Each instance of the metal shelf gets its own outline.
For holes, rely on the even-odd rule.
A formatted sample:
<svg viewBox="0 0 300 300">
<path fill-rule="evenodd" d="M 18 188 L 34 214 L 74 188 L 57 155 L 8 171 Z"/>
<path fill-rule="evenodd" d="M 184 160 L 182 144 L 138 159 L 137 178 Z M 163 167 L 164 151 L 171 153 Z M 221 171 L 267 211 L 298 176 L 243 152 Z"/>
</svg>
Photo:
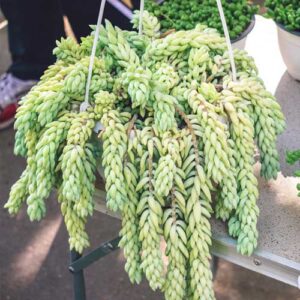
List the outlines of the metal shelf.
<svg viewBox="0 0 300 300">
<path fill-rule="evenodd" d="M 254 255 L 247 257 L 236 252 L 236 242 L 226 234 L 226 232 L 220 223 L 214 220 L 213 223 L 213 242 L 211 251 L 216 256 L 251 270 L 283 282 L 292 286 L 300 288 L 300 263 L 272 253 L 273 249 L 265 250 L 260 247 L 255 251 Z M 95 196 L 96 210 L 102 213 L 110 216 L 114 218 L 120 219 L 120 215 L 111 211 L 106 208 L 105 199 L 105 192 L 101 190 L 96 190 Z"/>
</svg>

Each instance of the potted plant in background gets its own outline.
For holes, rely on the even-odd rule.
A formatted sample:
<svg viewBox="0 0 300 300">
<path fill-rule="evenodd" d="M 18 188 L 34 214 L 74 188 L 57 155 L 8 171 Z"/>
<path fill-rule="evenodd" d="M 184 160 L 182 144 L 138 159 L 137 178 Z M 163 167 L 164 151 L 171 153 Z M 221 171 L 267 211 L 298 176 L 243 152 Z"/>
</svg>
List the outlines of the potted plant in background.
<svg viewBox="0 0 300 300">
<path fill-rule="evenodd" d="M 284 61 L 287 67 L 289 74 L 296 79 L 300 80 L 300 0 L 267 0 L 265 4 L 267 8 L 267 16 L 272 18 L 276 22 L 278 31 L 278 39 L 281 53 Z"/>
<path fill-rule="evenodd" d="M 299 150 L 287 151 L 286 155 L 286 159 L 287 163 L 293 165 L 297 163 L 297 162 L 300 163 L 300 148 Z M 299 177 L 300 177 L 300 170 L 296 170 L 298 171 L 295 171 L 294 176 Z M 300 198 L 300 183 L 298 183 L 297 186 L 298 191 L 299 191 L 298 195 Z"/>
<path fill-rule="evenodd" d="M 146 9 L 157 17 L 161 23 L 162 31 L 165 32 L 172 29 L 179 30 L 188 30 L 193 28 L 200 23 L 212 28 L 216 28 L 219 32 L 223 33 L 223 29 L 218 10 L 215 0 L 168 0 L 162 1 L 146 0 L 145 5 Z M 231 1 L 222 1 L 224 12 L 233 46 L 240 49 L 244 49 L 247 36 L 251 31 L 255 24 L 255 14 L 258 10 L 258 6 L 249 4 L 246 0 L 235 0 Z"/>
</svg>

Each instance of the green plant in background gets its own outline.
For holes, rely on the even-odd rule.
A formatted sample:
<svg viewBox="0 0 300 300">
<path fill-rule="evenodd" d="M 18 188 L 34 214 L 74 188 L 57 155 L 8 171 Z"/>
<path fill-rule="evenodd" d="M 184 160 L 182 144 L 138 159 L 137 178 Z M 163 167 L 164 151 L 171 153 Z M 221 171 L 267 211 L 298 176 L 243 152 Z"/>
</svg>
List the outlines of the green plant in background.
<svg viewBox="0 0 300 300">
<path fill-rule="evenodd" d="M 198 24 L 203 24 L 216 29 L 223 34 L 223 30 L 216 2 L 215 0 L 166 0 L 159 4 L 154 0 L 146 0 L 145 5 L 146 9 L 155 15 L 160 20 L 162 33 L 171 29 L 180 30 L 189 30 L 194 28 Z M 231 39 L 233 40 L 240 36 L 242 32 L 246 30 L 250 23 L 254 15 L 258 10 L 258 6 L 252 5 L 245 0 L 236 0 L 226 1 L 222 0 L 222 3 Z"/>
<path fill-rule="evenodd" d="M 292 165 L 296 163 L 296 162 L 300 162 L 300 150 L 296 150 L 294 151 L 288 151 L 286 154 L 286 159 L 287 163 L 291 164 Z M 297 177 L 300 177 L 300 170 L 298 170 L 293 174 Z M 298 195 L 300 198 L 300 183 L 297 184 L 297 188 L 299 191 Z"/>
<path fill-rule="evenodd" d="M 266 15 L 271 18 L 273 19 L 280 24 L 284 25 L 286 29 L 290 30 L 291 31 L 300 31 L 300 1 L 298 0 L 266 0 L 265 5 L 267 7 L 267 11 Z"/>
<path fill-rule="evenodd" d="M 251 255 L 257 246 L 258 182 L 253 172 L 255 142 L 260 150 L 261 174 L 266 179 L 276 178 L 279 168 L 276 138 L 285 128 L 284 117 L 276 100 L 265 88 L 259 77 L 253 60 L 242 50 L 234 50 L 237 69 L 237 81 L 232 81 L 230 63 L 225 39 L 214 29 L 199 25 L 188 31 L 178 31 L 160 38 L 160 25 L 157 18 L 145 11 L 143 22 L 143 36 L 134 31 L 123 31 L 107 22 L 101 29 L 91 80 L 88 111 L 79 111 L 84 98 L 93 33 L 79 45 L 71 39 L 61 40 L 54 52 L 59 60 L 45 72 L 41 80 L 22 100 L 17 113 L 15 153 L 26 157 L 28 166 L 11 190 L 9 199 L 5 206 L 11 214 L 17 214 L 23 203 L 27 204 L 27 212 L 31 220 L 40 220 L 46 213 L 46 200 L 52 188 L 57 187 L 59 202 L 69 236 L 70 248 L 81 252 L 90 244 L 85 228 L 87 220 L 94 210 L 94 188 L 96 165 L 100 150 L 98 139 L 102 142 L 102 159 L 108 208 L 122 213 L 121 245 L 126 259 L 125 268 L 132 282 L 140 283 L 144 274 L 153 290 L 159 289 L 163 291 L 167 300 L 214 300 L 210 267 L 211 217 L 215 211 L 217 217 L 228 222 L 229 234 L 237 239 L 237 250 L 243 255 Z M 102 124 L 99 136 L 92 131 L 98 122 Z M 163 253 L 168 257 L 167 272 L 164 272 Z M 134 17 L 133 24 L 138 27 L 138 12 Z M 165 251 L 160 247 L 163 239 L 167 245 Z"/>
</svg>

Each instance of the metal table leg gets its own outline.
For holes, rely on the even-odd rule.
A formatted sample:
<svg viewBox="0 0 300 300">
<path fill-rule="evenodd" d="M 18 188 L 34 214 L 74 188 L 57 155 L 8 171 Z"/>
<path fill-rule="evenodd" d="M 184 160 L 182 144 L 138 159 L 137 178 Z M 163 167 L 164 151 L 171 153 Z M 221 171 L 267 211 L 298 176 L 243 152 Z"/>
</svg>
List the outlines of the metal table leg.
<svg viewBox="0 0 300 300">
<path fill-rule="evenodd" d="M 104 257 L 110 253 L 118 249 L 118 245 L 121 237 L 116 237 L 115 239 L 108 241 L 104 243 L 94 250 L 87 254 L 88 255 L 83 256 L 75 251 L 70 251 L 71 262 L 69 266 L 69 270 L 73 275 L 73 282 L 74 300 L 86 300 L 85 286 L 84 273 L 84 269 L 93 263 Z"/>
<path fill-rule="evenodd" d="M 73 276 L 73 286 L 74 296 L 74 300 L 86 300 L 85 287 L 84 273 L 83 269 L 75 270 L 72 267 L 72 265 L 70 265 L 69 269 Z M 75 262 L 82 257 L 82 255 L 73 250 L 70 252 L 71 264 Z"/>
</svg>

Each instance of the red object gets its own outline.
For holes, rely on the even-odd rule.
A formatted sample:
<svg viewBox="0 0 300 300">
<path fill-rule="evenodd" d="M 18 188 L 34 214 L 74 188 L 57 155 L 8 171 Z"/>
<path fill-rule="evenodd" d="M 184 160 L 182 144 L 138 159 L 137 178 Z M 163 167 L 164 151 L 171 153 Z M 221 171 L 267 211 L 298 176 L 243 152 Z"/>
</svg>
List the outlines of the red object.
<svg viewBox="0 0 300 300">
<path fill-rule="evenodd" d="M 2 109 L 0 107 L 0 129 L 2 129 L 6 128 L 15 121 L 14 120 L 14 119 L 16 112 L 18 106 L 17 103 L 13 103 Z"/>
</svg>

